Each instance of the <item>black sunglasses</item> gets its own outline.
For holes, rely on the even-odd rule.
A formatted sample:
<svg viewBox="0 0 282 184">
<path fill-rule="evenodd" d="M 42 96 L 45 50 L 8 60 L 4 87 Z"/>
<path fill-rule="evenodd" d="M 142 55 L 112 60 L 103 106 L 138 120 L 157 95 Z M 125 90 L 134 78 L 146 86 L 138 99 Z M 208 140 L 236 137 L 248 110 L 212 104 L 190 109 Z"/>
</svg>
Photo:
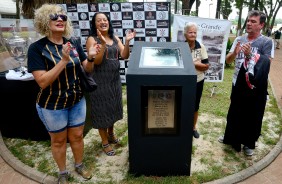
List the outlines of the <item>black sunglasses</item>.
<svg viewBox="0 0 282 184">
<path fill-rule="evenodd" d="M 50 14 L 49 16 L 52 21 L 54 21 L 58 20 L 59 16 L 63 21 L 67 21 L 67 15 L 59 14 L 55 14 L 57 13 L 53 14 Z"/>
</svg>

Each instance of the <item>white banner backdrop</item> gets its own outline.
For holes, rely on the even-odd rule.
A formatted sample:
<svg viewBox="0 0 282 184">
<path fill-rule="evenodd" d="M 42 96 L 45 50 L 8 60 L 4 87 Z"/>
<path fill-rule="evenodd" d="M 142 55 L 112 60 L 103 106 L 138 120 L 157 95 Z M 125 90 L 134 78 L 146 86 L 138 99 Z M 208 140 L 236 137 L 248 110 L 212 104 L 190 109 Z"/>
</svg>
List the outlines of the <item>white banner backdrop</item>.
<svg viewBox="0 0 282 184">
<path fill-rule="evenodd" d="M 231 27 L 232 23 L 228 20 L 214 19 L 203 18 L 186 16 L 184 15 L 174 15 L 173 27 L 172 32 L 172 42 L 184 42 L 185 38 L 183 34 L 184 26 L 189 22 L 194 22 L 198 24 L 197 41 L 198 41 L 204 44 L 207 50 L 210 65 L 209 69 L 205 72 L 206 81 L 213 82 L 222 82 L 224 74 L 224 69 L 226 53 L 226 48 Z"/>
</svg>

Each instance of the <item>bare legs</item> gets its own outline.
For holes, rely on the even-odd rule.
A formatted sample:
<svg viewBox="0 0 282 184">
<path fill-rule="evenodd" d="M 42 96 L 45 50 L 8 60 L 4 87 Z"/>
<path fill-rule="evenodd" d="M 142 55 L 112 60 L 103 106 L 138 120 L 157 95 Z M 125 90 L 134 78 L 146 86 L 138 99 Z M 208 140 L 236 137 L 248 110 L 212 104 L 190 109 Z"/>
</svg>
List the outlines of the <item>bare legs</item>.
<svg viewBox="0 0 282 184">
<path fill-rule="evenodd" d="M 75 162 L 75 164 L 81 164 L 83 160 L 84 146 L 83 136 L 83 132 L 84 126 L 79 126 L 81 127 L 69 128 L 68 131 L 68 139 L 70 143 L 70 144 L 73 154 Z"/>
<path fill-rule="evenodd" d="M 109 144 L 109 135 L 113 135 L 114 134 L 113 132 L 114 128 L 112 125 L 112 127 L 100 129 L 98 129 L 102 142 L 102 145 L 105 152 L 108 156 L 113 156 L 115 154 L 112 148 Z"/>
<path fill-rule="evenodd" d="M 83 137 L 83 130 L 84 126 L 80 126 L 80 127 L 69 128 L 63 131 L 64 132 L 54 133 L 49 133 L 51 137 L 51 148 L 53 157 L 58 166 L 59 170 L 62 171 L 66 170 L 66 156 L 67 140 L 68 138 L 74 157 L 76 165 L 77 164 L 82 163 L 83 157 L 84 146 Z"/>
</svg>

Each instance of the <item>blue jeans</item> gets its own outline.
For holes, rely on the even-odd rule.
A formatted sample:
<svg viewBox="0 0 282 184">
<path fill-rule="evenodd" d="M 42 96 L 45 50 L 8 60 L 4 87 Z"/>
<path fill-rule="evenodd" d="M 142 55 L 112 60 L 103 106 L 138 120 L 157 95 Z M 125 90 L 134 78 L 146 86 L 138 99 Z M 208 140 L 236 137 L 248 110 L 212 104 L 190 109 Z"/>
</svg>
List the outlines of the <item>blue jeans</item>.
<svg viewBox="0 0 282 184">
<path fill-rule="evenodd" d="M 77 127 L 83 125 L 84 125 L 86 117 L 86 101 L 84 96 L 80 101 L 71 107 L 65 109 L 57 110 L 51 110 L 43 108 L 36 104 L 36 106 L 39 117 L 45 126 L 48 131 L 49 132 L 53 133 L 60 132 L 64 131 L 66 128 Z"/>
</svg>

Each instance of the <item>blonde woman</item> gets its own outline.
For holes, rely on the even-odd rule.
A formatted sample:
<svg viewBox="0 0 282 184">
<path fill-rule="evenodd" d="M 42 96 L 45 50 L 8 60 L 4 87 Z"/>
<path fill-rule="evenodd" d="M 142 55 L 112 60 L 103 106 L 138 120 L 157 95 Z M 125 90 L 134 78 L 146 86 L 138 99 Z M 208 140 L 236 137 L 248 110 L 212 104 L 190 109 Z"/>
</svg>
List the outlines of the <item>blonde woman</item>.
<svg viewBox="0 0 282 184">
<path fill-rule="evenodd" d="M 72 34 L 72 27 L 71 22 L 67 16 L 65 11 L 59 6 L 54 4 L 45 4 L 35 11 L 34 25 L 38 33 L 44 36 L 43 38 L 30 45 L 28 52 L 28 71 L 32 73 L 36 81 L 40 88 L 36 103 L 36 107 L 40 118 L 49 133 L 51 140 L 51 149 L 53 157 L 59 169 L 58 183 L 68 183 L 69 172 L 66 166 L 66 157 L 67 139 L 69 142 L 74 158 L 75 171 L 87 180 L 91 178 L 92 174 L 83 163 L 83 153 L 84 147 L 83 136 L 83 132 L 86 115 L 86 104 L 78 75 L 81 63 L 87 72 L 91 72 L 94 67 L 93 59 L 99 51 L 98 45 L 93 45 L 88 51 L 88 59 L 80 44 L 72 39 L 70 39 Z"/>
</svg>

